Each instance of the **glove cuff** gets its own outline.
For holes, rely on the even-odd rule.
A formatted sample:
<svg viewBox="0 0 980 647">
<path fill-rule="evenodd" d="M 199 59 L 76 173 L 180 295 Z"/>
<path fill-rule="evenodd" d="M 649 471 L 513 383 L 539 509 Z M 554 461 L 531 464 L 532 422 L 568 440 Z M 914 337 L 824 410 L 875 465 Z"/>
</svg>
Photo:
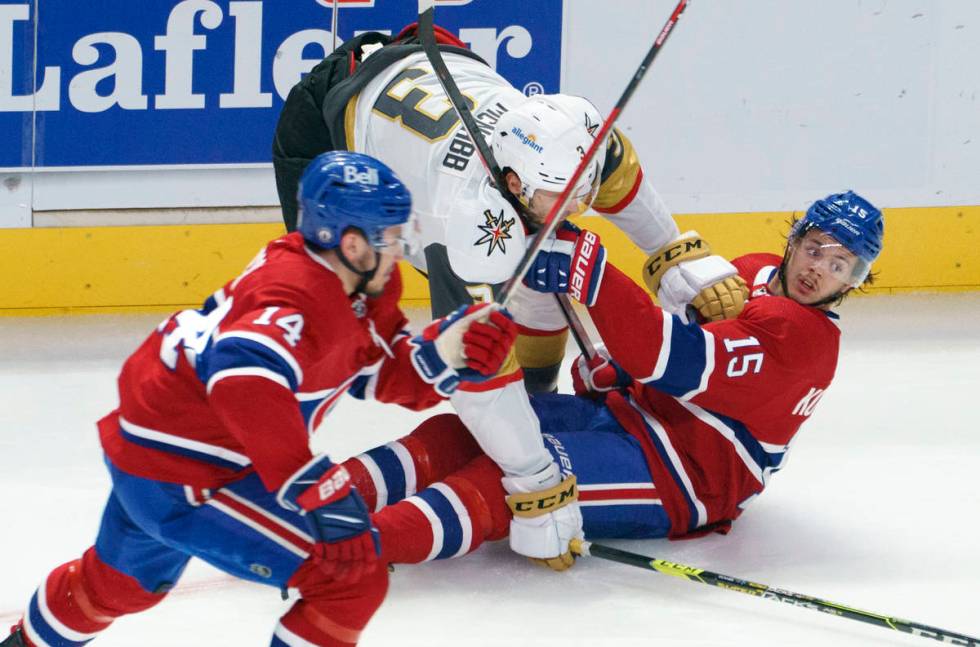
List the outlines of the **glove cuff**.
<svg viewBox="0 0 980 647">
<path fill-rule="evenodd" d="M 290 511 L 302 513 L 304 509 L 297 500 L 305 491 L 311 488 L 311 484 L 317 484 L 324 475 L 336 466 L 327 455 L 323 454 L 312 458 L 289 477 L 280 487 L 276 496 L 277 503 L 282 507 Z"/>
<path fill-rule="evenodd" d="M 664 273 L 669 269 L 680 263 L 706 257 L 711 255 L 710 246 L 694 231 L 690 231 L 669 242 L 653 253 L 644 264 L 643 278 L 651 293 L 658 294 Z"/>
<path fill-rule="evenodd" d="M 415 369 L 423 381 L 433 386 L 440 395 L 447 397 L 455 391 L 460 382 L 459 374 L 444 361 L 438 352 L 433 339 L 428 339 L 423 334 L 413 338 L 410 342 L 413 347 L 410 353 L 410 358 Z"/>
<path fill-rule="evenodd" d="M 506 499 L 509 508 L 515 517 L 533 518 L 548 514 L 557 509 L 575 502 L 578 498 L 577 482 L 574 475 L 569 475 L 558 484 L 546 489 L 530 492 L 509 494 Z"/>
</svg>

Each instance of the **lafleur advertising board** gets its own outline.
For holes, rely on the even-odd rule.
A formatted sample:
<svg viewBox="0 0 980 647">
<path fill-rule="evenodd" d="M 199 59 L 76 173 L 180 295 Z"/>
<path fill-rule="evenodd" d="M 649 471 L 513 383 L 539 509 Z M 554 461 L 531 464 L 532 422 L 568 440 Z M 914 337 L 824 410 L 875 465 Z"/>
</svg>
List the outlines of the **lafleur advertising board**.
<svg viewBox="0 0 980 647">
<path fill-rule="evenodd" d="M 0 0 L 0 133 L 0 169 L 86 169 L 186 165 L 239 165 L 268 163 L 274 124 L 290 88 L 333 47 L 333 0 L 149 0 L 138 2 L 130 0 Z M 524 93 L 558 92 L 560 79 L 562 0 L 535 0 L 531 12 L 527 0 L 447 0 L 436 3 L 436 23 L 455 33 Z M 416 0 L 340 0 L 337 21 L 337 43 L 370 29 L 394 34 L 418 18 Z"/>
</svg>

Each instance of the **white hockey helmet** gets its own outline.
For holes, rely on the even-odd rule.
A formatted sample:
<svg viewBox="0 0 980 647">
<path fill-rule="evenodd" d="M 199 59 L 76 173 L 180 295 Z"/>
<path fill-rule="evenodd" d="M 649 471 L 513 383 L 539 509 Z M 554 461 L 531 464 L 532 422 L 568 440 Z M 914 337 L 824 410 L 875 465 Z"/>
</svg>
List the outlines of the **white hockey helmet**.
<svg viewBox="0 0 980 647">
<path fill-rule="evenodd" d="M 510 168 L 520 177 L 522 184 L 522 197 L 525 202 L 530 200 L 537 189 L 558 192 L 563 190 L 601 127 L 601 118 L 596 108 L 587 99 L 568 95 L 537 95 L 502 115 L 496 124 L 492 145 L 495 158 L 502 169 Z M 587 206 L 596 192 L 605 155 L 604 141 L 592 164 L 581 176 L 572 195 Z"/>
</svg>

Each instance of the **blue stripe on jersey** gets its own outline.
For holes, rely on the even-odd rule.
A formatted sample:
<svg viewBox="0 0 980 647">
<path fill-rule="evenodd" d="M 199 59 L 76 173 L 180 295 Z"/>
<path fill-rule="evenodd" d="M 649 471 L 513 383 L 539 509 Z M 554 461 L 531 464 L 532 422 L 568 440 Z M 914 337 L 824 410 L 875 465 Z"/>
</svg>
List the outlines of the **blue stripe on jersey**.
<svg viewBox="0 0 980 647">
<path fill-rule="evenodd" d="M 457 554 L 461 548 L 463 537 L 463 531 L 458 514 L 448 499 L 440 492 L 433 488 L 427 488 L 417 495 L 428 504 L 436 514 L 442 524 L 443 532 L 443 545 L 441 550 L 434 559 L 443 559 L 450 558 Z"/>
<path fill-rule="evenodd" d="M 690 492 L 688 492 L 683 480 L 677 472 L 669 455 L 655 430 L 654 431 L 644 419 L 643 423 L 649 437 L 652 441 L 661 459 L 661 463 L 666 467 L 678 489 L 683 494 L 689 513 L 689 521 L 688 530 L 693 531 L 698 527 L 699 513 Z"/>
<path fill-rule="evenodd" d="M 348 392 L 352 396 L 361 400 L 366 400 L 366 389 L 372 376 L 370 375 L 362 375 L 355 379 Z"/>
<path fill-rule="evenodd" d="M 301 414 L 308 428 L 313 415 L 318 407 L 323 401 L 322 397 L 321 399 L 309 400 L 299 400 L 298 403 Z"/>
<path fill-rule="evenodd" d="M 211 377 L 220 371 L 235 368 L 260 367 L 281 375 L 286 379 L 293 393 L 298 390 L 297 377 L 293 369 L 284 358 L 266 346 L 258 342 L 240 337 L 227 337 L 209 346 L 203 355 L 198 357 L 197 366 L 197 374 L 203 383 L 207 384 Z"/>
<path fill-rule="evenodd" d="M 59 633 L 46 621 L 41 613 L 38 598 L 38 594 L 36 591 L 30 602 L 28 611 L 30 627 L 36 635 L 48 645 L 63 647 L 80 647 L 92 641 L 91 639 L 80 641 L 73 641 Z M 46 581 L 40 585 L 46 587 Z"/>
<path fill-rule="evenodd" d="M 773 471 L 778 471 L 787 452 L 768 452 L 742 423 L 736 419 L 728 417 L 712 411 L 707 412 L 718 419 L 733 431 L 737 440 L 744 446 L 761 470 L 769 468 Z"/>
<path fill-rule="evenodd" d="M 678 397 L 698 388 L 707 363 L 706 350 L 706 340 L 704 332 L 696 323 L 684 324 L 679 317 L 672 315 L 673 319 L 670 339 L 663 342 L 671 344 L 666 369 L 659 379 L 645 383 L 666 393 Z"/>
<path fill-rule="evenodd" d="M 198 310 L 202 315 L 206 315 L 218 307 L 218 303 L 215 294 L 212 294 L 204 301 L 202 307 Z"/>
<path fill-rule="evenodd" d="M 403 465 L 393 450 L 387 446 L 380 446 L 365 453 L 376 463 L 380 470 L 388 493 L 387 502 L 393 502 L 400 501 L 406 497 L 406 477 Z"/>
<path fill-rule="evenodd" d="M 248 466 L 240 463 L 224 459 L 209 453 L 179 446 L 175 444 L 153 440 L 132 434 L 120 426 L 120 432 L 126 440 L 140 446 L 186 457 L 236 471 Z"/>
</svg>

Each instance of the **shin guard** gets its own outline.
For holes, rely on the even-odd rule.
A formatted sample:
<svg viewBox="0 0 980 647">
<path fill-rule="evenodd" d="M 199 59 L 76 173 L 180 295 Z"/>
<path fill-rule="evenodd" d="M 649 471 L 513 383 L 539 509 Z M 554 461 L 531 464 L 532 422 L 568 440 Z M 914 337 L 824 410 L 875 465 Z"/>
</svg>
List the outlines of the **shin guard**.
<svg viewBox="0 0 980 647">
<path fill-rule="evenodd" d="M 388 571 L 384 568 L 377 568 L 360 580 L 351 585 L 343 585 L 327 579 L 319 568 L 311 562 L 306 562 L 290 580 L 289 586 L 298 588 L 302 597 L 280 620 L 273 637 L 270 647 L 307 647 L 311 645 L 326 647 L 347 647 L 357 644 L 361 632 L 384 600 L 388 587 Z"/>
<path fill-rule="evenodd" d="M 500 479 L 502 473 L 488 457 L 480 456 L 455 473 L 425 489 L 417 495 L 384 509 L 373 517 L 382 539 L 382 557 L 387 561 L 395 563 L 412 563 L 460 556 L 474 550 L 486 540 L 499 539 L 507 534 L 510 517 Z"/>
<path fill-rule="evenodd" d="M 75 646 L 87 643 L 119 616 L 140 612 L 153 606 L 165 598 L 165 593 L 152 593 L 144 590 L 135 579 L 112 568 L 100 560 L 94 549 L 90 548 L 81 559 L 66 563 L 52 571 L 33 596 L 23 622 L 24 634 L 30 644 Z"/>
<path fill-rule="evenodd" d="M 465 465 L 469 461 L 480 454 L 479 446 L 455 414 L 441 414 L 424 421 L 410 435 L 354 457 L 344 462 L 354 484 L 370 510 L 378 511 L 387 505 L 395 503 L 413 495 Z"/>
</svg>

